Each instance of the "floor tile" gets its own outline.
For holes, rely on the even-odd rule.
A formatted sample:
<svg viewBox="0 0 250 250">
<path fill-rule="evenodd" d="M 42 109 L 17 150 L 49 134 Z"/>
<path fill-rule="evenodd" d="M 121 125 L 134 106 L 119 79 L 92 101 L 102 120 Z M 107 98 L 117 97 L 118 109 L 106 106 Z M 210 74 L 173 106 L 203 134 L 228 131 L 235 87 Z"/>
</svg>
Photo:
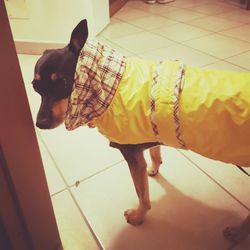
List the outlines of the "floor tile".
<svg viewBox="0 0 250 250">
<path fill-rule="evenodd" d="M 225 2 L 226 3 L 222 3 L 218 1 L 214 3 L 209 3 L 197 6 L 192 7 L 192 9 L 198 12 L 209 15 L 216 15 L 229 12 L 232 11 L 237 10 L 237 7 L 229 4 Z"/>
<path fill-rule="evenodd" d="M 174 7 L 173 6 L 173 2 L 166 4 L 153 4 L 155 5 L 145 3 L 143 0 L 138 0 L 136 1 L 128 1 L 126 5 L 128 7 L 134 8 L 137 9 L 153 14 L 163 13 L 165 12 L 176 11 L 179 9 Z"/>
<path fill-rule="evenodd" d="M 235 28 L 220 32 L 220 33 L 237 39 L 249 42 L 250 44 L 250 24 L 246 25 L 243 25 Z"/>
<path fill-rule="evenodd" d="M 128 21 L 139 18 L 144 17 L 145 17 L 149 14 L 147 12 L 136 9 L 131 8 L 126 6 L 123 7 L 123 8 L 116 13 L 113 17 L 124 21 Z"/>
<path fill-rule="evenodd" d="M 160 15 L 168 18 L 174 20 L 182 22 L 185 22 L 204 17 L 206 15 L 204 15 L 200 13 L 196 12 L 186 9 L 180 9 L 177 11 L 173 11 L 165 13 L 160 13 Z"/>
<path fill-rule="evenodd" d="M 227 164 L 217 161 L 215 161 L 199 155 L 190 151 L 181 151 L 181 153 L 185 155 L 190 159 L 215 180 L 219 183 L 244 204 L 250 211 L 250 205 L 249 194 L 250 186 L 249 177 L 241 172 L 237 167 L 231 164 Z"/>
<path fill-rule="evenodd" d="M 63 192 L 58 194 L 52 197 L 52 202 L 60 235 L 63 247 L 64 250 L 96 250 L 100 249 L 99 245 L 96 242 L 90 230 L 73 200 L 68 191 Z"/>
<path fill-rule="evenodd" d="M 144 31 L 143 30 L 134 26 L 135 25 L 131 25 L 128 23 L 123 22 L 118 20 L 119 21 L 112 22 L 102 31 L 100 35 L 108 39 L 111 39 L 117 37 L 121 37 L 140 32 Z"/>
<path fill-rule="evenodd" d="M 53 160 L 53 156 L 50 155 L 47 150 L 45 146 L 42 142 L 38 136 L 38 142 L 43 164 L 46 176 L 48 186 L 50 195 L 52 195 L 66 188 L 66 186 L 63 180 L 58 171 L 54 161 Z"/>
<path fill-rule="evenodd" d="M 233 71 L 245 71 L 247 70 L 243 68 L 230 63 L 225 61 L 219 61 L 217 62 L 216 62 L 212 64 L 206 65 L 205 68 L 214 69 L 224 70 Z"/>
<path fill-rule="evenodd" d="M 245 42 L 235 39 L 216 34 L 214 34 L 208 36 L 193 40 L 185 42 L 183 43 L 185 44 L 201 51 L 209 54 L 217 58 L 223 59 L 248 51 L 250 48 L 250 43 Z"/>
<path fill-rule="evenodd" d="M 250 70 L 250 63 L 249 65 L 250 59 L 250 51 L 247 51 L 247 52 L 237 55 L 233 57 L 225 59 L 227 60 L 227 61 L 237 65 L 246 69 L 246 70 Z"/>
<path fill-rule="evenodd" d="M 38 111 L 40 106 L 41 100 L 41 98 L 39 94 L 35 92 L 31 84 L 26 82 L 25 86 L 26 92 L 30 106 L 31 113 L 34 124 L 36 123 L 36 119 Z M 31 78 L 31 74 L 27 74 L 27 76 L 25 77 L 29 78 L 33 79 L 33 74 Z"/>
<path fill-rule="evenodd" d="M 40 56 L 34 55 L 30 55 L 18 54 L 19 65 L 20 65 L 23 77 L 25 84 L 30 84 L 33 79 L 34 75 L 34 68 L 36 63 Z"/>
<path fill-rule="evenodd" d="M 110 40 L 103 37 L 102 38 L 102 33 L 99 33 L 101 34 L 97 36 L 96 39 L 106 45 L 107 45 L 121 53 L 125 56 L 132 56 L 135 54 L 131 52 L 115 43 L 111 42 L 114 40 L 112 39 L 110 39 Z"/>
<path fill-rule="evenodd" d="M 22 74 L 24 81 L 26 92 L 30 106 L 30 108 L 32 116 L 34 123 L 35 123 L 36 118 L 38 109 L 39 109 L 41 99 L 39 95 L 34 91 L 31 83 L 34 77 L 34 68 L 36 63 L 40 56 L 34 55 L 28 55 L 18 54 L 19 63 L 21 68 Z"/>
<path fill-rule="evenodd" d="M 147 53 L 140 54 L 138 55 L 142 58 L 156 60 L 166 59 L 179 60 L 183 61 L 186 65 L 187 64 L 194 66 L 198 66 L 201 67 L 215 62 L 219 60 L 218 59 L 198 51 L 189 47 L 182 45 L 175 45 L 164 48 L 152 51 Z"/>
<path fill-rule="evenodd" d="M 167 39 L 152 33 L 148 32 L 142 32 L 140 33 L 128 36 L 122 38 L 118 38 L 112 39 L 112 42 L 117 44 L 122 47 L 125 48 L 131 52 L 136 54 L 141 53 L 142 53 L 156 49 L 169 46 L 169 45 L 173 44 L 173 42 Z"/>
<path fill-rule="evenodd" d="M 242 23 L 235 21 L 229 20 L 222 18 L 214 16 L 209 16 L 207 17 L 198 19 L 190 21 L 188 23 L 197 27 L 202 28 L 202 29 L 211 31 L 216 32 L 227 29 L 239 26 Z"/>
<path fill-rule="evenodd" d="M 152 208 L 147 217 L 143 225 L 136 227 L 130 225 L 126 223 L 123 217 L 123 211 L 129 207 L 133 207 L 137 205 L 137 200 L 130 176 L 125 163 L 116 166 L 82 183 L 76 188 L 71 189 L 80 207 L 84 211 L 94 230 L 97 234 L 106 249 L 114 250 L 137 249 L 149 250 L 153 249 L 190 250 L 226 249 L 228 243 L 223 237 L 221 232 L 226 226 L 239 223 L 248 213 L 242 206 L 222 189 L 201 172 L 174 149 L 166 148 L 163 151 L 164 164 L 160 170 L 161 174 L 157 177 L 153 179 L 150 178 L 150 191 L 152 203 Z M 247 246 L 243 245 L 240 249 L 247 249 Z"/>
<path fill-rule="evenodd" d="M 195 7 L 196 6 L 201 6 L 199 5 L 207 4 L 212 2 L 216 2 L 218 0 L 198 0 L 200 1 L 193 0 L 177 1 L 179 0 L 175 1 L 172 5 L 172 6 L 180 8 L 191 8 L 191 9 Z"/>
<path fill-rule="evenodd" d="M 228 20 L 231 20 L 247 24 L 248 23 L 250 23 L 250 18 L 249 11 L 247 10 L 241 9 L 240 9 L 230 12 L 217 15 L 219 17 L 224 18 Z"/>
<path fill-rule="evenodd" d="M 53 155 L 55 161 L 59 167 L 62 174 L 66 180 L 68 185 L 74 185 L 77 181 L 88 178 L 102 170 L 119 162 L 123 159 L 119 151 L 110 147 L 108 140 L 98 133 L 95 129 L 91 129 L 87 127 L 82 127 L 70 132 L 66 131 L 64 124 L 53 130 L 44 131 L 40 130 L 39 132 L 51 155 Z"/>
<path fill-rule="evenodd" d="M 153 32 L 157 34 L 165 37 L 171 40 L 173 40 L 177 42 L 181 42 L 197 38 L 210 34 L 211 32 L 205 30 L 189 25 L 183 23 L 179 23 L 179 24 L 172 25 L 168 27 L 164 26 L 163 26 L 160 28 L 153 31 Z"/>
<path fill-rule="evenodd" d="M 178 22 L 156 15 L 149 15 L 149 16 L 141 18 L 140 18 L 130 21 L 131 23 L 132 24 L 142 29 L 147 30 L 152 30 L 156 29 L 160 27 L 165 27 L 170 26 L 177 23 Z"/>
</svg>

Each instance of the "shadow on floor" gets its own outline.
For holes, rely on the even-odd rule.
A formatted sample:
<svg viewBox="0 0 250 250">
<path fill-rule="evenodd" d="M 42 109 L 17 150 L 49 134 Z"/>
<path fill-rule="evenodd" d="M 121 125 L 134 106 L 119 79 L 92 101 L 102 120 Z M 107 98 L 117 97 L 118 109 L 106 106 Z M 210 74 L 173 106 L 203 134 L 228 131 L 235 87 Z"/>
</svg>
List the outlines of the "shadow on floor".
<svg viewBox="0 0 250 250">
<path fill-rule="evenodd" d="M 240 224 L 243 218 L 231 211 L 219 210 L 208 206 L 183 194 L 171 184 L 160 174 L 155 179 L 165 191 L 167 193 L 159 201 L 153 202 L 151 211 L 149 212 L 143 225 L 136 227 L 131 226 L 125 227 L 109 246 L 108 249 L 131 250 L 151 250 L 155 249 L 160 250 L 220 250 L 227 249 L 230 244 L 223 237 L 222 232 L 224 228 L 230 225 L 235 225 Z M 250 239 L 234 249 L 243 250 L 250 249 Z"/>
</svg>

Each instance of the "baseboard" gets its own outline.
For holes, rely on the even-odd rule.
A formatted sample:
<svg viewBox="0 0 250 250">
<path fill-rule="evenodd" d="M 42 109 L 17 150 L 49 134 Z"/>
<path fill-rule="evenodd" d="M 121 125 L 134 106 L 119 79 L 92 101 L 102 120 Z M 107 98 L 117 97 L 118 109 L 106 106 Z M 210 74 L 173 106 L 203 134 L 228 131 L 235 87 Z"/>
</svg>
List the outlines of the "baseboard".
<svg viewBox="0 0 250 250">
<path fill-rule="evenodd" d="M 45 49 L 51 49 L 62 48 L 66 46 L 66 44 L 57 42 L 53 42 L 37 41 L 26 41 L 16 40 L 15 43 L 16 50 L 18 54 L 24 54 L 37 55 L 41 55 Z"/>
</svg>

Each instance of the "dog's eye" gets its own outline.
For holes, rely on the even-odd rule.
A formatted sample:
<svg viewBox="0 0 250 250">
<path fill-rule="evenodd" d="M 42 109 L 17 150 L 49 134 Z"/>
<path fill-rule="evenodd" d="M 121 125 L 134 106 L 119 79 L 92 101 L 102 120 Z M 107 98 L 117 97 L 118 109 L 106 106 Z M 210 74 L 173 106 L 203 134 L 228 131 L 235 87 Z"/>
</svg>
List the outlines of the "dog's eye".
<svg viewBox="0 0 250 250">
<path fill-rule="evenodd" d="M 56 81 L 58 79 L 58 75 L 56 73 L 52 73 L 51 75 L 51 79 L 52 81 Z"/>
<path fill-rule="evenodd" d="M 70 87 L 64 79 L 58 79 L 53 81 L 50 87 L 51 87 L 51 92 L 53 93 L 53 97 L 54 96 L 60 99 L 60 98 L 64 98 L 69 96 L 71 91 L 70 88 Z"/>
</svg>

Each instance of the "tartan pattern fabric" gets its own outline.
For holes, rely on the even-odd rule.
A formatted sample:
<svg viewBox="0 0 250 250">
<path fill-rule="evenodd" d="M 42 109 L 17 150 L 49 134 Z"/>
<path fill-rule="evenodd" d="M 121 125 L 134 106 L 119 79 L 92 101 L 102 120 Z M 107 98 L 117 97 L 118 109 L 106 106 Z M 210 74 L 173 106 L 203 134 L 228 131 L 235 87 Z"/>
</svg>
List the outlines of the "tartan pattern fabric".
<svg viewBox="0 0 250 250">
<path fill-rule="evenodd" d="M 179 111 L 179 99 L 183 88 L 182 83 L 183 85 L 183 80 L 185 69 L 185 65 L 182 63 L 180 63 L 180 67 L 177 76 L 175 86 L 173 92 L 174 92 L 173 97 L 174 99 L 173 116 L 176 128 L 175 131 L 176 137 L 178 141 L 178 142 L 183 149 L 186 149 L 186 145 L 182 137 L 181 132 L 180 126 Z M 157 86 L 159 75 L 159 68 L 162 61 L 160 61 L 156 66 L 156 67 L 153 74 L 153 79 L 151 88 L 150 99 L 150 109 L 151 113 L 150 118 L 151 118 L 152 128 L 156 137 L 158 141 L 158 142 L 162 142 L 158 131 L 157 124 L 154 117 L 155 107 L 155 103 L 157 90 Z"/>
<path fill-rule="evenodd" d="M 152 128 L 154 132 L 155 136 L 159 142 L 161 141 L 160 138 L 157 126 L 154 115 L 155 111 L 155 104 L 156 96 L 157 86 L 159 75 L 159 69 L 160 65 L 162 62 L 160 61 L 156 66 L 153 74 L 153 78 L 152 83 L 150 97 L 150 116 L 151 120 Z"/>
<path fill-rule="evenodd" d="M 182 137 L 181 132 L 180 126 L 179 111 L 179 99 L 183 88 L 182 83 L 183 85 L 183 80 L 185 69 L 185 67 L 183 63 L 180 63 L 180 67 L 177 76 L 176 84 L 174 90 L 174 107 L 173 114 L 176 127 L 176 137 L 180 145 L 183 149 L 186 149 L 186 145 Z"/>
<path fill-rule="evenodd" d="M 68 130 L 72 130 L 78 127 L 86 124 L 104 113 L 110 104 L 114 96 L 126 66 L 126 58 L 122 55 L 109 47 L 95 40 L 88 40 L 81 51 L 78 60 L 76 68 L 73 89 L 70 97 L 65 121 L 65 125 Z"/>
</svg>

